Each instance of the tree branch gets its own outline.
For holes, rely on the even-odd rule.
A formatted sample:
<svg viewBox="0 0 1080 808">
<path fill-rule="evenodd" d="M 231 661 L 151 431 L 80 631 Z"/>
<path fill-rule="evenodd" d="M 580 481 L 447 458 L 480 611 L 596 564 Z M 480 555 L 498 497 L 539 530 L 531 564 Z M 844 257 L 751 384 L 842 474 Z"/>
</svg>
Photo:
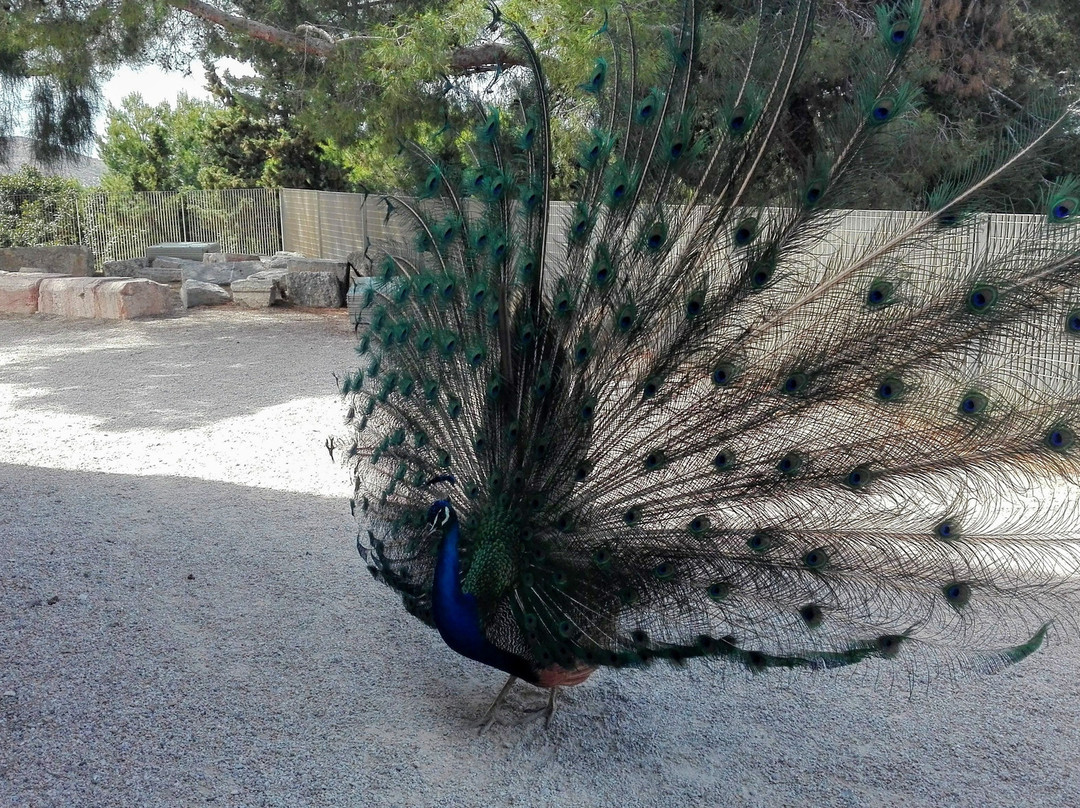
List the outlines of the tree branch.
<svg viewBox="0 0 1080 808">
<path fill-rule="evenodd" d="M 303 36 L 260 22 L 228 13 L 199 0 L 166 0 L 167 4 L 227 30 L 302 53 L 323 58 L 329 58 L 334 50 L 334 44 Z"/>
<path fill-rule="evenodd" d="M 341 44 L 356 42 L 364 37 L 352 36 L 337 40 L 328 39 L 328 34 L 314 26 L 304 25 L 299 27 L 300 33 L 291 32 L 262 22 L 226 12 L 200 0 L 165 0 L 169 5 L 234 33 L 279 46 L 292 51 L 324 59 L 331 58 Z M 452 53 L 450 59 L 450 70 L 456 73 L 469 73 L 490 71 L 498 68 L 524 64 L 522 60 L 509 52 L 500 43 L 486 43 L 475 46 L 459 48 Z M 379 0 L 368 5 L 381 4 L 389 0 Z"/>
<path fill-rule="evenodd" d="M 490 71 L 499 66 L 506 67 L 526 64 L 521 58 L 511 53 L 501 44 L 493 42 L 455 50 L 451 56 L 450 67 L 452 71 L 464 73 Z"/>
</svg>

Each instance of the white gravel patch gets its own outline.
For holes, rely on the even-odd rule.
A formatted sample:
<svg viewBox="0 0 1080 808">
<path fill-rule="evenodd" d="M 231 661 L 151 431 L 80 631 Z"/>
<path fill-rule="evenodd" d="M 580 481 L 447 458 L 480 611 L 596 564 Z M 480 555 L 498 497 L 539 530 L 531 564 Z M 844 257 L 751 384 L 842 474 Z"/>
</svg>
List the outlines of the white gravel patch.
<svg viewBox="0 0 1080 808">
<path fill-rule="evenodd" d="M 0 317 L 0 806 L 621 806 L 1080 806 L 1080 648 L 1058 641 L 1020 665 L 991 677 L 896 676 L 888 665 L 873 663 L 839 674 L 730 674 L 704 664 L 597 675 L 566 696 L 549 732 L 511 710 L 481 739 L 472 727 L 504 677 L 455 655 L 431 632 L 406 615 L 393 593 L 370 579 L 355 551 L 346 477 L 323 448 L 342 416 L 332 376 L 352 363 L 352 338 L 345 316 L 226 308 L 155 321 L 108 323 Z M 521 687 L 510 700 L 518 708 L 540 702 L 539 693 Z"/>
</svg>

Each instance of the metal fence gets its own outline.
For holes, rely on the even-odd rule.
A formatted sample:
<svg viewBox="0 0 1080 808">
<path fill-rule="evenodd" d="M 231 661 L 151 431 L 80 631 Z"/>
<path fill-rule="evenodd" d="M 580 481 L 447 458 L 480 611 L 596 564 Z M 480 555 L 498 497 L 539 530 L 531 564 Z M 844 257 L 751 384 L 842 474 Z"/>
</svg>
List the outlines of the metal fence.
<svg viewBox="0 0 1080 808">
<path fill-rule="evenodd" d="M 357 251 L 363 251 L 369 240 L 373 244 L 390 241 L 408 240 L 412 235 L 405 227 L 405 218 L 389 216 L 386 202 L 383 196 L 291 189 L 282 189 L 281 197 L 283 249 L 312 257 L 342 260 Z M 552 207 L 551 219 L 556 220 L 569 214 L 573 209 L 569 203 L 555 202 Z M 549 245 L 565 244 L 562 230 L 553 227 L 549 232 Z"/>
<path fill-rule="evenodd" d="M 389 217 L 382 196 L 292 189 L 244 189 L 126 194 L 95 192 L 65 197 L 17 197 L 0 195 L 0 245 L 84 244 L 92 249 L 99 262 L 140 257 L 151 244 L 179 241 L 215 241 L 227 252 L 270 255 L 281 249 L 316 258 L 344 259 L 369 243 L 409 238 L 399 217 Z M 1035 243 L 1046 242 L 1044 217 L 1018 214 L 981 215 L 976 226 L 957 229 L 956 234 L 913 246 L 904 260 L 926 264 L 944 262 L 968 264 L 996 251 L 1006 251 L 1022 234 Z M 824 265 L 837 250 L 859 250 L 898 231 L 917 214 L 899 211 L 853 211 L 838 212 L 830 218 L 826 233 L 808 249 Z M 568 216 L 572 208 L 566 203 L 555 203 L 552 212 L 553 224 Z M 1056 228 L 1055 238 L 1080 239 L 1080 228 Z M 565 228 L 549 228 L 553 247 L 561 239 Z"/>
<path fill-rule="evenodd" d="M 280 197 L 277 189 L 240 189 L 236 190 L 198 190 L 174 192 L 117 193 L 93 192 L 60 197 L 19 195 L 0 197 L 0 245 L 30 246 L 68 244 L 82 244 L 91 248 L 98 262 L 136 258 L 144 255 L 147 247 L 164 242 L 191 241 L 217 241 L 225 252 L 271 255 L 282 248 Z"/>
<path fill-rule="evenodd" d="M 410 237 L 402 229 L 401 218 L 387 217 L 387 207 L 382 196 L 287 189 L 281 192 L 282 237 L 283 249 L 315 258 L 343 259 L 353 252 L 364 249 L 368 239 L 373 244 Z M 1063 239 L 1080 249 L 1080 228 L 1056 228 L 1052 233 L 1046 229 L 1045 217 L 1025 214 L 980 214 L 975 225 L 940 232 L 936 238 L 912 245 L 904 256 L 904 261 L 926 265 L 943 262 L 968 266 L 998 251 L 1008 250 L 1020 237 L 1038 234 L 1035 242 L 1053 240 L 1059 249 Z M 850 210 L 836 212 L 830 216 L 819 240 L 807 247 L 808 253 L 825 265 L 839 251 L 858 251 L 898 233 L 922 214 L 906 211 Z M 573 209 L 569 203 L 555 203 L 552 207 L 552 223 L 567 221 Z M 565 244 L 565 227 L 549 227 L 550 246 Z M 766 217 L 776 212 L 766 209 Z"/>
<path fill-rule="evenodd" d="M 333 192 L 282 189 L 281 197 L 283 249 L 312 257 L 342 260 L 357 250 L 363 251 L 369 239 L 373 243 L 407 237 L 398 219 L 387 217 L 387 208 L 381 196 Z"/>
</svg>

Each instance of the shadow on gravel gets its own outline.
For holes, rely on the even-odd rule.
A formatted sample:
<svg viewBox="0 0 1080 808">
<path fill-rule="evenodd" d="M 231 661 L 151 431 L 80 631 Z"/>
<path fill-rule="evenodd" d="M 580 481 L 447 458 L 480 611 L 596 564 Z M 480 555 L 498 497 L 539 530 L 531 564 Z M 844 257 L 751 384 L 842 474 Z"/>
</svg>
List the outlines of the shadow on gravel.
<svg viewBox="0 0 1080 808">
<path fill-rule="evenodd" d="M 500 728 L 479 741 L 471 724 L 500 683 L 500 675 L 471 664 L 446 649 L 433 632 L 408 617 L 392 592 L 371 580 L 355 550 L 355 529 L 346 502 L 181 478 L 75 473 L 0 464 L 0 638 L 0 693 L 13 692 L 0 706 L 0 805 L 126 806 L 179 805 L 434 805 L 441 793 L 473 794 L 464 804 L 481 804 L 483 795 L 520 777 L 499 764 L 509 745 L 538 744 L 548 757 L 557 741 L 533 724 Z M 600 716 L 595 699 L 583 691 L 564 709 L 581 731 Z M 458 769 L 475 752 L 487 760 L 462 781 Z"/>
<path fill-rule="evenodd" d="M 0 464 L 0 805 L 65 806 L 613 806 L 977 806 L 1076 805 L 1080 787 L 1080 752 L 1074 730 L 1080 720 L 1076 662 L 1057 647 L 1004 674 L 917 688 L 889 688 L 873 667 L 856 674 L 728 675 L 705 665 L 599 674 L 567 697 L 548 733 L 537 723 L 517 723 L 537 696 L 523 689 L 490 732 L 478 739 L 472 725 L 502 682 L 501 675 L 456 656 L 429 630 L 408 617 L 392 592 L 370 579 L 354 549 L 355 528 L 344 501 L 181 478 L 79 473 Z"/>
</svg>

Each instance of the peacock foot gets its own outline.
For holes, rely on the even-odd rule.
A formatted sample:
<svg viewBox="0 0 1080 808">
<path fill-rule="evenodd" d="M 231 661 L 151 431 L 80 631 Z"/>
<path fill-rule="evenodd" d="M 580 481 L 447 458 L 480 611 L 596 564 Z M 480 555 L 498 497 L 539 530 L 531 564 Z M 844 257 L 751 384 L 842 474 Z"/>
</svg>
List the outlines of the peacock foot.
<svg viewBox="0 0 1080 808">
<path fill-rule="evenodd" d="M 525 710 L 526 713 L 535 714 L 538 718 L 542 713 L 544 717 L 544 728 L 548 730 L 557 707 L 557 699 L 559 691 L 559 687 L 551 687 L 548 692 L 548 697 L 547 704 L 541 707 Z"/>
<path fill-rule="evenodd" d="M 500 706 L 505 700 L 517 677 L 511 675 L 506 682 L 492 703 L 486 711 L 478 724 L 478 736 L 483 735 L 494 722 Z M 541 706 L 522 710 L 523 714 L 530 716 L 529 721 L 543 716 L 545 729 L 550 728 L 551 722 L 556 710 L 560 687 L 549 687 L 546 704 Z"/>
<path fill-rule="evenodd" d="M 500 705 L 505 699 L 517 678 L 516 676 L 511 675 L 483 716 L 478 726 L 478 736 L 486 732 L 493 722 Z"/>
</svg>

